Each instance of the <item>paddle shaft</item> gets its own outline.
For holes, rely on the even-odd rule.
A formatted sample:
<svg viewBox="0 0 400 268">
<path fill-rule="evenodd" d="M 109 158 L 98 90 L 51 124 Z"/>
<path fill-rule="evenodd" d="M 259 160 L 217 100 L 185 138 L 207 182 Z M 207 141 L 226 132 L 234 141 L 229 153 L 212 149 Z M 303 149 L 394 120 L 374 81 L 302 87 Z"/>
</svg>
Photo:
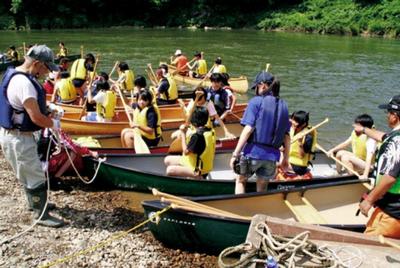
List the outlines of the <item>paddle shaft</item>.
<svg viewBox="0 0 400 268">
<path fill-rule="evenodd" d="M 151 152 L 150 151 L 147 145 L 144 141 L 140 133 L 138 128 L 135 128 L 134 131 L 134 140 L 135 152 L 137 153 L 148 154 Z M 117 90 L 122 102 L 126 115 L 131 126 L 132 123 L 133 125 L 133 121 L 128 110 L 125 100 L 121 91 L 119 87 L 117 85 Z"/>
<path fill-rule="evenodd" d="M 178 209 L 190 211 L 205 214 L 209 214 L 222 217 L 225 217 L 238 219 L 250 221 L 251 219 L 251 217 L 245 217 L 238 215 L 234 215 L 223 213 L 217 212 L 212 210 L 208 210 L 202 209 L 198 207 L 189 206 L 185 205 L 179 205 L 172 203 L 171 206 L 174 209 Z"/>
<path fill-rule="evenodd" d="M 114 72 L 116 68 L 119 64 L 119 61 L 116 61 L 110 73 L 109 72 L 109 77 L 111 77 Z"/>
<path fill-rule="evenodd" d="M 328 122 L 329 122 L 329 118 L 326 118 L 325 120 L 320 123 L 316 125 L 310 129 L 302 133 L 296 135 L 292 138 L 291 143 L 292 144 L 298 140 L 298 139 L 302 139 L 302 138 L 316 129 L 321 126 Z"/>
<path fill-rule="evenodd" d="M 150 70 L 145 69 L 147 70 L 145 70 L 147 74 L 149 79 L 153 85 L 154 86 L 155 86 L 156 88 L 157 84 L 153 79 L 152 74 L 148 71 Z"/>
<path fill-rule="evenodd" d="M 208 77 L 212 72 L 213 70 L 216 66 L 216 64 L 214 64 L 208 72 L 194 88 L 196 88 L 200 86 Z"/>
<path fill-rule="evenodd" d="M 267 62 L 265 71 L 268 72 L 270 65 L 270 63 L 268 63 Z"/>
<path fill-rule="evenodd" d="M 89 90 L 91 90 L 91 88 L 93 81 L 94 77 L 97 67 L 98 62 L 99 60 L 99 56 L 101 55 L 97 55 L 93 71 L 93 75 L 90 76 L 89 84 L 88 89 Z M 86 110 L 87 100 L 87 98 L 86 98 L 83 104 L 82 110 L 81 113 L 79 117 L 79 119 L 82 117 Z M 82 45 L 81 48 L 83 48 Z"/>
<path fill-rule="evenodd" d="M 318 144 L 315 146 L 329 157 L 333 159 L 344 167 L 349 171 L 358 177 L 360 177 L 360 174 L 356 171 L 354 170 L 346 164 L 341 161 L 335 157 L 333 156 L 329 156 L 328 152 Z"/>
<path fill-rule="evenodd" d="M 380 243 L 388 245 L 397 249 L 400 250 L 400 245 L 397 244 L 387 239 L 382 235 L 379 235 L 379 239 Z"/>
<path fill-rule="evenodd" d="M 152 67 L 151 64 L 148 64 L 148 66 L 150 70 L 153 77 L 153 78 L 158 85 L 158 83 L 159 81 L 155 73 L 154 72 Z"/>
</svg>

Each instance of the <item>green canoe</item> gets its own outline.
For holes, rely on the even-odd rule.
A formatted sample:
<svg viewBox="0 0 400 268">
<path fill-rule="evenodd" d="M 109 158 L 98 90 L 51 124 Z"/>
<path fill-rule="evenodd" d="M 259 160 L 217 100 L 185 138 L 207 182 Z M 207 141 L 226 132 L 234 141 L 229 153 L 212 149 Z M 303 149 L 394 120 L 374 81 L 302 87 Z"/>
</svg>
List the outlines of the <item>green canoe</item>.
<svg viewBox="0 0 400 268">
<path fill-rule="evenodd" d="M 235 186 L 234 175 L 229 166 L 229 160 L 231 156 L 231 151 L 216 153 L 214 164 L 214 169 L 210 174 L 208 178 L 203 180 L 196 180 L 179 177 L 173 177 L 165 175 L 165 170 L 164 159 L 167 154 L 135 155 L 108 154 L 105 162 L 101 163 L 96 178 L 97 182 L 108 185 L 111 188 L 117 188 L 134 191 L 148 192 L 152 188 L 156 188 L 162 191 L 177 195 L 198 196 L 225 194 L 230 194 L 234 193 Z M 313 184 L 324 183 L 354 179 L 354 176 L 333 176 L 335 163 L 323 154 L 318 153 L 316 159 L 313 163 L 312 173 L 314 174 L 314 179 L 310 180 L 274 181 L 269 183 L 268 189 L 290 189 L 296 187 L 306 187 Z M 99 162 L 96 159 L 87 158 L 85 163 L 85 167 L 89 177 L 93 174 Z M 254 192 L 256 189 L 255 180 L 251 178 L 247 184 L 246 192 Z"/>
<path fill-rule="evenodd" d="M 363 231 L 367 218 L 363 216 L 356 216 L 360 196 L 368 190 L 364 185 L 367 180 L 355 180 L 311 185 L 298 189 L 286 190 L 277 190 L 266 193 L 249 193 L 241 195 L 214 196 L 204 197 L 193 197 L 192 200 L 205 205 L 239 215 L 239 218 L 211 214 L 206 212 L 182 209 L 170 209 L 161 215 L 158 221 L 149 223 L 149 227 L 155 238 L 162 242 L 166 246 L 185 250 L 217 254 L 225 248 L 243 243 L 246 239 L 252 216 L 258 214 L 262 214 L 281 219 L 305 223 L 318 224 L 329 227 L 355 231 Z M 141 202 L 147 218 L 151 217 L 156 212 L 166 207 L 170 204 L 157 200 Z M 304 199 L 308 201 L 313 210 L 307 210 Z M 300 220 L 295 213 L 296 209 L 303 213 Z M 287 203 L 291 204 L 292 210 Z"/>
</svg>

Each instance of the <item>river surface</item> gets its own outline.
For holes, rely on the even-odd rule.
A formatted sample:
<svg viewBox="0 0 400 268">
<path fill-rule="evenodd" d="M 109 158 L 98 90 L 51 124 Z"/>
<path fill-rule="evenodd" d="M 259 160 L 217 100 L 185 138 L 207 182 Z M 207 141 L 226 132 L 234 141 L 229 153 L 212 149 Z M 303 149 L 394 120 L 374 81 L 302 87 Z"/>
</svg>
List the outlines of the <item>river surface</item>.
<svg viewBox="0 0 400 268">
<path fill-rule="evenodd" d="M 195 51 L 204 51 L 209 68 L 217 56 L 221 56 L 231 76 L 246 75 L 252 81 L 257 72 L 265 68 L 267 62 L 271 64 L 270 71 L 281 79 L 281 96 L 288 102 L 290 112 L 301 109 L 310 112 L 310 120 L 314 125 L 329 116 L 330 122 L 319 130 L 319 142 L 328 148 L 344 139 L 350 134 L 352 121 L 357 114 L 368 113 L 375 119 L 377 128 L 387 130 L 385 113 L 377 108 L 378 104 L 386 102 L 395 94 L 400 94 L 400 41 L 375 38 L 318 35 L 291 33 L 274 33 L 251 30 L 210 30 L 164 29 L 96 29 L 90 30 L 37 31 L 28 32 L 0 32 L 0 48 L 4 51 L 11 44 L 22 47 L 23 41 L 27 44 L 44 43 L 57 51 L 58 41 L 63 41 L 69 49 L 70 54 L 78 54 L 82 44 L 85 52 L 94 52 L 101 59 L 97 70 L 109 72 L 116 60 L 127 62 L 136 74 L 143 74 L 147 63 L 157 66 L 160 61 L 167 61 L 178 47 L 191 59 Z M 255 93 L 249 91 L 247 95 L 239 96 L 240 101 L 245 101 Z"/>
</svg>

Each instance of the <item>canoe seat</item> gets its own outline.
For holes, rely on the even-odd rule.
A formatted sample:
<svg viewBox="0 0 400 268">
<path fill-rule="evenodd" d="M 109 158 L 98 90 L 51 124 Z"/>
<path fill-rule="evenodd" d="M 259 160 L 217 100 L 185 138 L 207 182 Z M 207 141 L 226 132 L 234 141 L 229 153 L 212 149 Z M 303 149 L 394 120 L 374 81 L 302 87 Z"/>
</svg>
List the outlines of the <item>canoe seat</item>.
<svg viewBox="0 0 400 268">
<path fill-rule="evenodd" d="M 313 205 L 304 197 L 296 196 L 296 198 L 285 199 L 284 201 L 287 206 L 296 217 L 298 221 L 302 223 L 313 224 L 326 224 L 327 222 L 321 215 Z"/>
</svg>

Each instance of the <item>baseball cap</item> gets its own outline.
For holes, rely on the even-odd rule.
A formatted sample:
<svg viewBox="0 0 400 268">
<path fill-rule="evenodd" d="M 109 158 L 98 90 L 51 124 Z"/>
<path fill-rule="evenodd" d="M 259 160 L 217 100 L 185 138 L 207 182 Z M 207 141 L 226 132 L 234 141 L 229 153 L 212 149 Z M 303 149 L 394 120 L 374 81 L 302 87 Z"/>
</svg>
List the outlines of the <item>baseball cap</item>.
<svg viewBox="0 0 400 268">
<path fill-rule="evenodd" d="M 27 56 L 31 58 L 39 61 L 43 63 L 47 66 L 50 71 L 57 71 L 59 70 L 57 66 L 57 65 L 54 64 L 54 55 L 51 49 L 49 48 L 45 45 L 35 45 L 31 47 L 27 53 Z"/>
<path fill-rule="evenodd" d="M 385 104 L 382 104 L 378 106 L 378 108 L 383 109 L 395 111 L 400 111 L 400 95 L 395 95 L 390 99 L 389 103 Z"/>
<path fill-rule="evenodd" d="M 183 52 L 179 49 L 177 49 L 175 53 L 175 56 L 181 55 L 182 53 Z"/>
<path fill-rule="evenodd" d="M 264 71 L 260 71 L 256 76 L 252 84 L 251 89 L 255 89 L 258 84 L 262 83 L 266 83 L 271 84 L 273 82 L 274 78 L 274 77 L 271 73 Z"/>
</svg>

